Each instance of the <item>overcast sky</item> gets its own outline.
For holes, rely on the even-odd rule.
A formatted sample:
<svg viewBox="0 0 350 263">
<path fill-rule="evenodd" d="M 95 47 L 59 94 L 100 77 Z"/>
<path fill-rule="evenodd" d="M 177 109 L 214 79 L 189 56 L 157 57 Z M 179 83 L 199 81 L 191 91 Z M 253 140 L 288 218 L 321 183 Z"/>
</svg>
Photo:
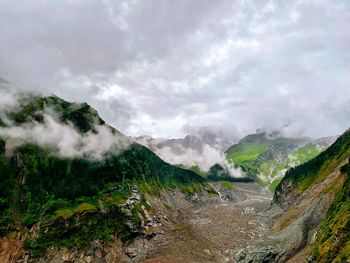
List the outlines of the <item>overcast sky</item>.
<svg viewBox="0 0 350 263">
<path fill-rule="evenodd" d="M 292 135 L 304 135 L 316 137 L 342 133 L 350 124 L 350 1 L 332 0 L 269 1 L 197 0 L 163 0 L 93 1 L 87 0 L 53 1 L 29 1 L 0 0 L 0 77 L 21 88 L 55 94 L 71 101 L 86 101 L 96 108 L 104 119 L 128 135 L 147 134 L 158 137 L 179 137 L 198 127 L 207 126 L 223 130 L 231 136 L 241 136 L 262 127 L 281 130 Z"/>
</svg>

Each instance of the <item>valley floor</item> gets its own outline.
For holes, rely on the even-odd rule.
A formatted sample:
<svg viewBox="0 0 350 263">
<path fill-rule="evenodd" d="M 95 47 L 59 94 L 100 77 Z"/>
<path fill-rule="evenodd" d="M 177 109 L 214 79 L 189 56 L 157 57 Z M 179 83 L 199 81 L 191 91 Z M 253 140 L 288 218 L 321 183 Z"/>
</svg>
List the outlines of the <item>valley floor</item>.
<svg viewBox="0 0 350 263">
<path fill-rule="evenodd" d="M 162 200 L 168 203 L 168 209 L 163 209 L 165 214 L 162 220 L 161 234 L 159 234 L 151 240 L 138 240 L 128 248 L 131 251 L 135 252 L 134 258 L 122 260 L 122 262 L 165 263 L 184 263 L 235 262 L 235 256 L 238 250 L 244 247 L 251 242 L 265 235 L 268 230 L 269 219 L 263 213 L 270 205 L 272 197 L 270 193 L 256 184 L 236 183 L 232 185 L 234 189 L 229 190 L 220 184 L 213 185 L 221 195 L 209 194 L 205 194 L 199 197 L 195 196 L 192 200 L 186 200 L 181 193 L 177 192 L 163 196 Z M 160 207 L 162 205 L 158 200 L 154 200 L 153 205 Z"/>
</svg>

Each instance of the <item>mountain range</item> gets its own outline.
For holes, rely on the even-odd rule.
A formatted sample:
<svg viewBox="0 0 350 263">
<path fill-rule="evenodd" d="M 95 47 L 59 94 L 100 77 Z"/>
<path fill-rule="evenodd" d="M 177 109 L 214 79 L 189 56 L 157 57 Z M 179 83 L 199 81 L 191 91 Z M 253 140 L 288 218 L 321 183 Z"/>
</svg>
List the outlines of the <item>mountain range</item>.
<svg viewBox="0 0 350 263">
<path fill-rule="evenodd" d="M 350 130 L 337 138 L 330 137 L 313 140 L 306 138 L 287 138 L 276 132 L 258 132 L 245 137 L 235 144 L 207 131 L 189 135 L 182 139 L 155 139 L 148 137 L 130 138 L 106 123 L 92 107 L 85 103 L 70 103 L 56 96 L 44 97 L 17 93 L 15 103 L 0 109 L 0 262 L 65 263 L 69 262 L 178 263 L 240 262 L 244 263 L 273 262 L 347 262 L 350 258 L 350 163 Z M 231 174 L 251 179 L 239 182 L 229 181 Z"/>
<path fill-rule="evenodd" d="M 149 136 L 142 136 L 134 138 L 139 143 L 149 148 L 164 160 L 174 165 L 181 166 L 192 170 L 206 178 L 209 169 L 215 165 L 218 164 L 228 169 L 231 176 L 236 177 L 247 176 L 259 182 L 262 186 L 266 186 L 273 192 L 275 188 L 279 183 L 288 169 L 294 167 L 312 159 L 334 142 L 337 137 L 333 136 L 321 138 L 315 140 L 305 137 L 293 138 L 287 137 L 277 131 L 269 131 L 260 130 L 255 134 L 251 134 L 246 136 L 234 144 L 228 140 L 221 139 L 216 133 L 207 129 L 188 135 L 181 139 L 169 139 L 153 138 Z"/>
<path fill-rule="evenodd" d="M 200 129 L 195 133 L 189 134 L 183 138 L 175 139 L 153 138 L 149 136 L 142 136 L 134 138 L 139 143 L 147 147 L 153 151 L 164 160 L 174 165 L 177 165 L 192 169 L 200 173 L 206 173 L 214 164 L 229 165 L 225 159 L 224 152 L 232 143 L 228 140 L 221 137 L 214 132 L 208 129 Z"/>
</svg>

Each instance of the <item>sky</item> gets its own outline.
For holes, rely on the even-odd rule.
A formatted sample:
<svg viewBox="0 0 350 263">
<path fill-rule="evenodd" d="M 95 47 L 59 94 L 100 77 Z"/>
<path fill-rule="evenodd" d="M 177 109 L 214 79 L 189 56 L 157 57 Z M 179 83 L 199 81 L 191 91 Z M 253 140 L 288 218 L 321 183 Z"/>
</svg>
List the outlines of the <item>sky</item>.
<svg viewBox="0 0 350 263">
<path fill-rule="evenodd" d="M 102 118 L 126 134 L 135 136 L 147 134 L 156 137 L 177 138 L 204 126 L 221 131 L 229 137 L 238 138 L 259 128 L 276 129 L 288 135 L 317 137 L 340 134 L 350 126 L 350 2 L 346 0 L 297 0 L 293 1 L 203 0 L 129 0 L 111 1 L 71 0 L 67 1 L 43 0 L 22 1 L 0 0 L 0 77 L 10 82 L 13 88 L 57 95 L 71 101 L 87 102 L 98 110 Z"/>
</svg>

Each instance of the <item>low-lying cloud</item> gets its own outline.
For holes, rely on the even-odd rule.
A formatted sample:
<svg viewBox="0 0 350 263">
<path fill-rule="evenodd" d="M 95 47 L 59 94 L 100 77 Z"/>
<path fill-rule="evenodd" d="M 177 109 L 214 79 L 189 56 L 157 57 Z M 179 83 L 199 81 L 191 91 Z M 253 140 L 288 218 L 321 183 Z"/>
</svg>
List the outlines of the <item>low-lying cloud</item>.
<svg viewBox="0 0 350 263">
<path fill-rule="evenodd" d="M 0 137 L 6 141 L 6 152 L 9 154 L 17 147 L 24 144 L 31 143 L 50 150 L 51 153 L 57 156 L 71 158 L 78 157 L 82 157 L 94 160 L 98 160 L 104 158 L 106 153 L 111 152 L 114 154 L 119 154 L 128 148 L 132 142 L 129 138 L 118 132 L 113 132 L 111 127 L 104 125 L 92 124 L 93 129 L 83 134 L 70 122 L 62 122 L 59 117 L 60 113 L 56 112 L 50 108 L 46 108 L 40 113 L 43 117 L 43 121 L 39 122 L 33 119 L 20 125 L 15 123 L 8 115 L 11 112 L 15 112 L 23 106 L 21 101 L 28 100 L 30 95 L 18 92 L 14 89 L 8 89 L 0 86 L 0 119 L 5 124 L 4 127 L 0 127 Z"/>
<path fill-rule="evenodd" d="M 243 174 L 240 168 L 235 168 L 233 164 L 227 161 L 224 152 L 228 145 L 230 146 L 229 142 L 223 140 L 210 130 L 206 129 L 197 130 L 191 129 L 196 132 L 181 139 L 172 140 L 157 138 L 153 138 L 148 136 L 144 136 L 136 138 L 136 141 L 149 148 L 153 151 L 160 157 L 167 162 L 174 165 L 181 165 L 187 168 L 196 167 L 204 172 L 208 172 L 211 167 L 215 164 L 219 164 L 224 167 L 227 168 L 231 175 L 235 177 L 242 177 Z"/>
<path fill-rule="evenodd" d="M 159 149 L 155 149 L 155 152 L 164 160 L 174 165 L 182 165 L 189 168 L 196 166 L 201 170 L 207 173 L 211 167 L 215 164 L 219 164 L 227 168 L 232 176 L 237 177 L 242 177 L 242 173 L 239 168 L 235 168 L 233 164 L 229 163 L 226 159 L 224 153 L 220 150 L 205 144 L 201 153 L 193 149 L 189 148 L 182 148 L 180 152 L 174 152 L 172 148 L 168 147 L 164 147 Z"/>
<path fill-rule="evenodd" d="M 76 157 L 82 157 L 92 159 L 101 159 L 107 153 L 113 150 L 114 155 L 120 153 L 126 149 L 130 145 L 130 141 L 120 135 L 116 135 L 112 133 L 109 127 L 103 126 L 94 126 L 95 132 L 90 131 L 85 134 L 81 134 L 74 128 L 72 124 L 65 124 L 57 121 L 53 116 L 45 114 L 43 123 L 34 123 L 24 124 L 20 126 L 16 126 L 0 128 L 0 137 L 4 138 L 6 142 L 6 150 L 10 151 L 18 146 L 27 143 L 32 143 L 51 150 L 53 154 L 62 157 L 67 157 L 71 158 Z"/>
</svg>

